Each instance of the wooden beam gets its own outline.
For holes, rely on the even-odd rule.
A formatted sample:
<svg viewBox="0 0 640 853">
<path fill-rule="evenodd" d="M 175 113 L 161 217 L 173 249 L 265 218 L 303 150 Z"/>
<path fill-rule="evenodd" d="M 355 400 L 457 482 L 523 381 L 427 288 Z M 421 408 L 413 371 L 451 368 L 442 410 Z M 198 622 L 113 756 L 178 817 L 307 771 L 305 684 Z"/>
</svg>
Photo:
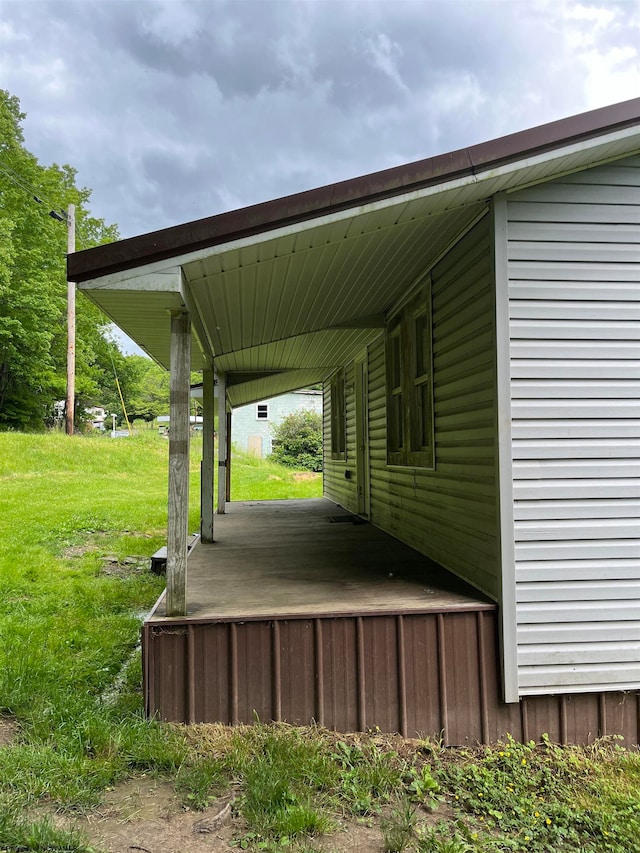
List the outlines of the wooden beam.
<svg viewBox="0 0 640 853">
<path fill-rule="evenodd" d="M 214 462 L 215 458 L 214 445 L 214 379 L 213 370 L 209 368 L 203 371 L 203 454 L 201 466 L 201 538 L 203 542 L 210 543 L 214 541 Z"/>
<path fill-rule="evenodd" d="M 166 612 L 168 616 L 185 616 L 187 612 L 186 594 L 189 478 L 189 449 L 190 429 L 189 418 L 190 396 L 190 357 L 191 341 L 190 318 L 186 311 L 171 312 L 170 390 L 169 486 L 168 492 L 167 571 L 167 585 Z"/>
<path fill-rule="evenodd" d="M 226 405 L 226 378 L 224 373 L 217 373 L 218 400 L 218 495 L 217 510 L 218 514 L 224 514 L 225 510 L 226 484 L 227 446 L 227 428 Z"/>
</svg>

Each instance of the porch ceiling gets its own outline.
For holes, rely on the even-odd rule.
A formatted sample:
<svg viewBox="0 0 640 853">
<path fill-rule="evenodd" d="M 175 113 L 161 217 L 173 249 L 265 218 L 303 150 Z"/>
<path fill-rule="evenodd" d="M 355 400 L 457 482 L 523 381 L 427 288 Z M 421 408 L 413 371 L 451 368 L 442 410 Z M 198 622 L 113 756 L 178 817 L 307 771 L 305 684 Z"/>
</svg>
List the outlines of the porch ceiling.
<svg viewBox="0 0 640 853">
<path fill-rule="evenodd" d="M 161 365 L 169 367 L 169 313 L 184 306 L 191 312 L 196 341 L 192 351 L 192 369 L 201 369 L 214 357 L 216 368 L 229 376 L 229 400 L 232 407 L 324 380 L 381 333 L 385 316 L 445 251 L 488 207 L 488 200 L 498 192 L 509 192 L 640 151 L 640 99 L 467 149 L 336 185 L 69 256 L 69 275 L 105 313 Z"/>
</svg>

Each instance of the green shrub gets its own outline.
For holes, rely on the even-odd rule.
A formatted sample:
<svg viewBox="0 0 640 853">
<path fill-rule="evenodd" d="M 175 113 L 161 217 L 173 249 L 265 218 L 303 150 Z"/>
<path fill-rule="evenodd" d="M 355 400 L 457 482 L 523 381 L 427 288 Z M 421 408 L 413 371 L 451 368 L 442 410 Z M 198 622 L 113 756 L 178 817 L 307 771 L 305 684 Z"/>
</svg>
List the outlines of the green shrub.
<svg viewBox="0 0 640 853">
<path fill-rule="evenodd" d="M 287 415 L 273 430 L 274 445 L 272 454 L 272 458 L 279 463 L 288 466 L 318 472 L 322 471 L 322 416 L 318 413 L 308 410 L 301 410 Z"/>
</svg>

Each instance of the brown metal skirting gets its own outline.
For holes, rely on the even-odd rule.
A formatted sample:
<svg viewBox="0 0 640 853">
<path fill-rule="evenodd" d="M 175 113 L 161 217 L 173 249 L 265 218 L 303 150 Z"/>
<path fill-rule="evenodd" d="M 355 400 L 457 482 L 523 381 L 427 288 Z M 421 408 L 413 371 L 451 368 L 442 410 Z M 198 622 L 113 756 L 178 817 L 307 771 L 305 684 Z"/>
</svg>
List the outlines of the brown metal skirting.
<svg viewBox="0 0 640 853">
<path fill-rule="evenodd" d="M 338 731 L 378 729 L 410 736 L 436 736 L 450 746 L 496 741 L 510 734 L 518 740 L 539 739 L 544 732 L 557 743 L 587 743 L 604 734 L 622 734 L 627 745 L 638 744 L 640 706 L 637 693 L 612 693 L 530 697 L 506 706 L 500 699 L 496 610 L 482 608 L 465 611 L 260 619 L 237 621 L 183 621 L 146 623 L 143 632 L 145 706 L 148 715 L 179 722 L 253 723 L 256 719 L 306 725 L 315 722 Z"/>
</svg>

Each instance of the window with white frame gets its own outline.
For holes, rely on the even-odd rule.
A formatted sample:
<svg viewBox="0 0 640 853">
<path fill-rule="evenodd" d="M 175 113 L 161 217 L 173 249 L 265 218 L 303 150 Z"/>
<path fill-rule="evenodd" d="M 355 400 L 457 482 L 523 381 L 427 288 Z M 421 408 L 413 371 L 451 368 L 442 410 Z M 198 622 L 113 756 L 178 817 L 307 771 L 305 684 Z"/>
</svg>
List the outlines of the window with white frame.
<svg viewBox="0 0 640 853">
<path fill-rule="evenodd" d="M 435 467 L 434 439 L 431 281 L 429 277 L 416 296 L 391 318 L 386 331 L 387 425 L 387 456 L 389 464 L 428 468 Z"/>
<path fill-rule="evenodd" d="M 269 407 L 268 403 L 257 403 L 256 406 L 256 420 L 269 420 Z"/>
</svg>

